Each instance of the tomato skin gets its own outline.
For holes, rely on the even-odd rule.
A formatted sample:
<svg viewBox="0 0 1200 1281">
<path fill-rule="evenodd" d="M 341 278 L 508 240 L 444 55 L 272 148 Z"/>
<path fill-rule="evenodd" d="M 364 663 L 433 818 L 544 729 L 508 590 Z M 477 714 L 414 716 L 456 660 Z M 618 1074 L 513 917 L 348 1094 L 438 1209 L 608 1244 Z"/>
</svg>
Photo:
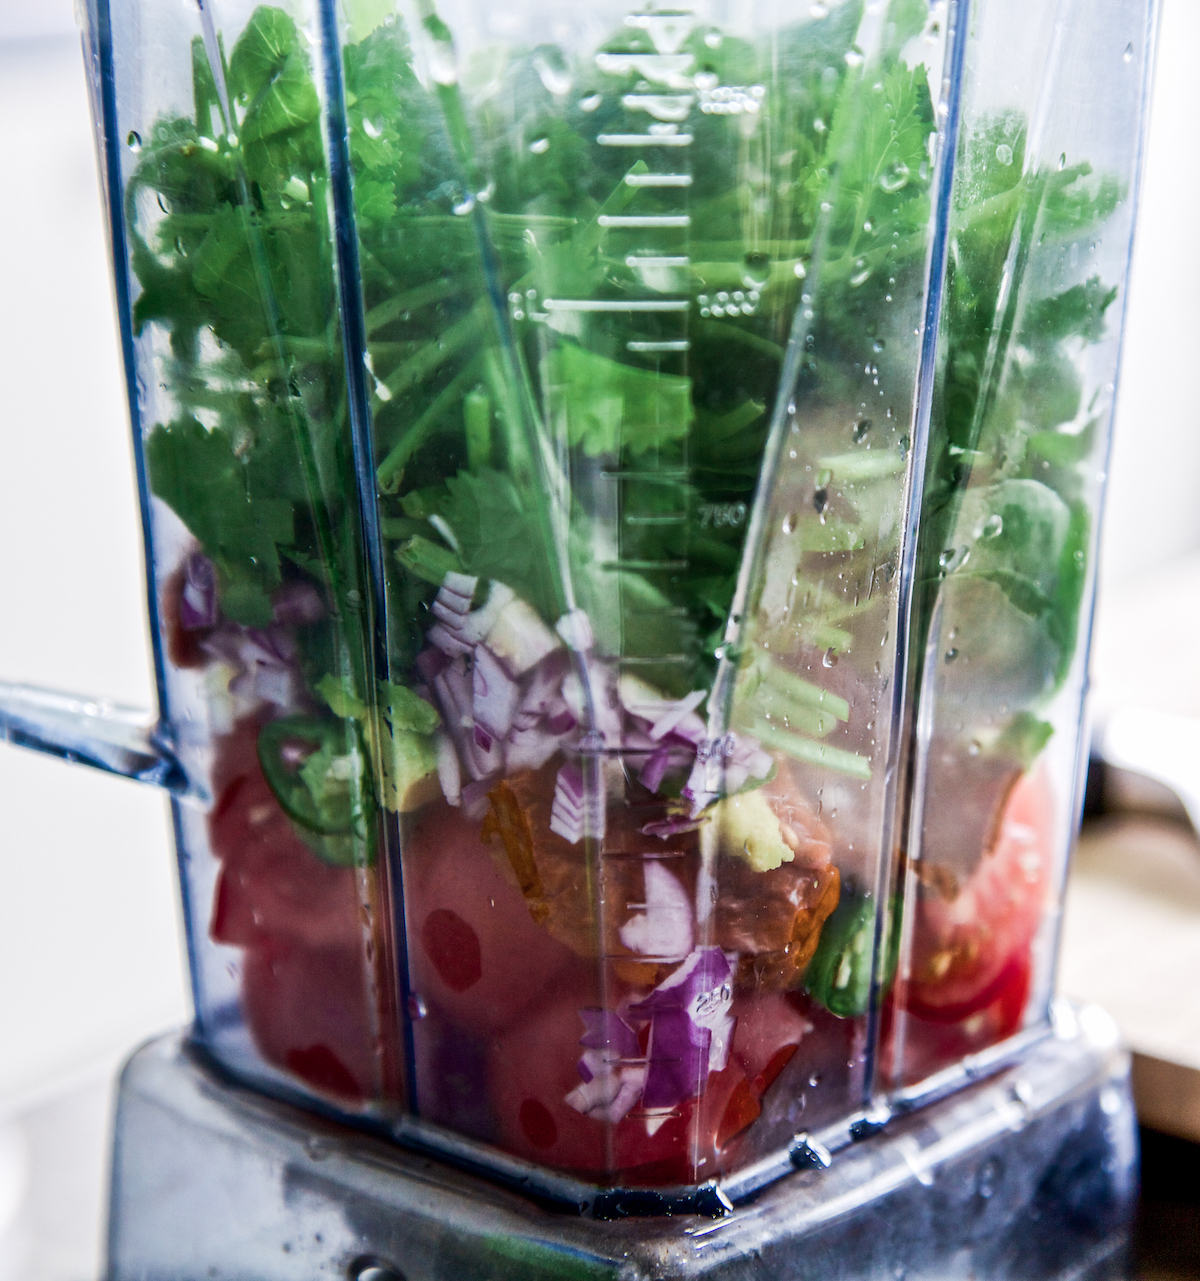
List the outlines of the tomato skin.
<svg viewBox="0 0 1200 1281">
<path fill-rule="evenodd" d="M 256 752 L 258 721 L 247 718 L 220 741 L 212 775 L 216 799 L 208 823 L 213 854 L 221 861 L 210 928 L 213 940 L 243 948 L 240 1008 L 262 1058 L 323 1093 L 353 1103 L 374 1096 L 379 1073 L 355 871 L 325 864 L 304 844 L 265 781 Z"/>
<path fill-rule="evenodd" d="M 950 902 L 936 893 L 926 893 L 918 908 L 906 1008 L 920 1018 L 956 1023 L 993 1003 L 1006 986 L 1005 972 L 1027 954 L 1039 926 L 1048 891 L 1053 858 L 1053 797 L 1044 771 L 1018 780 L 1004 808 L 995 845 L 957 896 Z"/>
<path fill-rule="evenodd" d="M 898 984 L 885 1011 L 884 1038 L 890 1042 L 898 1013 L 904 1013 L 904 1063 L 896 1065 L 907 1081 L 916 1081 L 965 1056 L 1000 1042 L 1016 1033 L 1023 1023 L 1032 977 L 1032 946 L 1042 920 L 1054 863 L 1054 796 L 1045 770 L 1019 778 L 1004 807 L 994 848 L 982 859 L 969 881 L 951 901 L 929 890 L 919 900 L 914 928 L 909 980 Z"/>
<path fill-rule="evenodd" d="M 281 941 L 249 947 L 242 958 L 242 1011 L 257 1047 L 268 1062 L 282 1068 L 321 1092 L 354 1103 L 374 1096 L 380 1069 L 370 1025 L 370 1004 L 362 955 L 347 949 L 320 949 Z"/>
<path fill-rule="evenodd" d="M 474 1035 L 483 1038 L 518 1021 L 547 988 L 584 967 L 577 955 L 534 922 L 523 894 L 502 875 L 496 860 L 505 856 L 483 844 L 478 825 L 444 802 L 434 802 L 417 813 L 402 834 L 402 853 L 411 988 L 432 1012 Z"/>
</svg>

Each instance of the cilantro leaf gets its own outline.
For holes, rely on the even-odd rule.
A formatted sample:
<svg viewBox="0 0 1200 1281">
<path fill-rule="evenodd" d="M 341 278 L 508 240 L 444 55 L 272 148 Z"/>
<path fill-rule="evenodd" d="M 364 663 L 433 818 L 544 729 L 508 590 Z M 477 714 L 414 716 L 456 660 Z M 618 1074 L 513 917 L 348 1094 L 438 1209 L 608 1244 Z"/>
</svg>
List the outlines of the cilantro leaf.
<svg viewBox="0 0 1200 1281">
<path fill-rule="evenodd" d="M 269 588 L 280 583 L 279 548 L 294 541 L 292 504 L 284 499 L 261 497 L 251 501 L 246 467 L 236 454 L 228 434 L 221 428 L 208 429 L 196 419 L 189 416 L 167 425 L 157 425 L 146 440 L 145 449 L 151 491 L 171 507 L 208 554 L 222 568 L 232 575 L 252 579 Z"/>
<path fill-rule="evenodd" d="M 552 351 L 545 361 L 550 416 L 554 425 L 563 431 L 570 447 L 581 446 L 585 455 L 619 454 L 623 448 L 634 457 L 686 436 L 693 418 L 690 379 L 665 373 L 654 373 L 609 359 L 572 343 L 562 343 Z"/>
</svg>

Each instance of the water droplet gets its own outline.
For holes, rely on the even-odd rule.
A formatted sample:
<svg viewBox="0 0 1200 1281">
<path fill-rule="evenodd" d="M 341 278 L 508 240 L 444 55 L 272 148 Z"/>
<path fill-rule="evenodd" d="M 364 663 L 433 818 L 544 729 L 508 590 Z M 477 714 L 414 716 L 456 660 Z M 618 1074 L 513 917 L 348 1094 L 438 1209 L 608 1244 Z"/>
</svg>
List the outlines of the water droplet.
<svg viewBox="0 0 1200 1281">
<path fill-rule="evenodd" d="M 983 523 L 977 536 L 979 537 L 990 538 L 998 537 L 1003 531 L 1003 519 L 1000 514 L 994 513 L 987 518 Z"/>
<path fill-rule="evenodd" d="M 793 271 L 795 276 L 799 279 L 803 280 L 807 275 L 803 262 L 797 261 L 794 266 Z"/>
<path fill-rule="evenodd" d="M 1066 164 L 1066 158 L 1065 151 L 1059 155 L 1058 167 L 1059 171 L 1065 170 Z"/>
<path fill-rule="evenodd" d="M 870 268 L 865 264 L 865 259 L 860 258 L 855 262 L 856 272 L 849 279 L 850 286 L 856 288 L 862 285 L 870 278 L 871 272 Z"/>
<path fill-rule="evenodd" d="M 528 148 L 531 153 L 536 154 L 543 154 L 549 150 L 550 144 L 549 138 L 541 137 L 530 143 Z"/>
<path fill-rule="evenodd" d="M 452 212 L 457 216 L 463 216 L 472 212 L 476 205 L 475 196 L 468 194 L 463 200 L 452 206 Z"/>
<path fill-rule="evenodd" d="M 909 168 L 902 160 L 897 159 L 881 174 L 878 181 L 881 188 L 885 193 L 892 194 L 902 190 L 908 183 L 911 175 Z"/>
<path fill-rule="evenodd" d="M 581 111 L 588 113 L 594 112 L 601 104 L 603 99 L 601 93 L 595 93 L 581 99 L 578 104 Z"/>
<path fill-rule="evenodd" d="M 1008 144 L 1002 143 L 995 148 L 995 155 L 998 162 L 1003 165 L 1007 166 L 1012 164 L 1013 160 L 1013 150 Z"/>
<path fill-rule="evenodd" d="M 428 53 L 428 64 L 430 75 L 437 84 L 444 86 L 452 86 L 458 83 L 458 65 L 453 43 L 448 39 L 435 39 L 430 42 Z"/>
<path fill-rule="evenodd" d="M 561 51 L 557 47 L 551 46 L 545 48 L 534 57 L 533 66 L 545 88 L 555 97 L 562 97 L 570 91 L 573 78 Z"/>
<path fill-rule="evenodd" d="M 852 48 L 844 54 L 844 60 L 849 67 L 854 68 L 860 67 L 864 61 L 864 56 L 858 49 Z"/>
<path fill-rule="evenodd" d="M 967 558 L 969 548 L 963 546 L 945 549 L 939 557 L 939 568 L 945 573 L 951 573 L 962 565 Z"/>
<path fill-rule="evenodd" d="M 808 1084 L 810 1088 L 816 1088 L 821 1083 L 822 1075 L 820 1072 L 813 1072 L 808 1079 Z"/>
<path fill-rule="evenodd" d="M 882 353 L 885 349 L 886 344 L 884 339 L 880 338 L 873 339 L 872 348 L 876 354 Z"/>
<path fill-rule="evenodd" d="M 126 141 L 129 148 L 136 153 L 142 148 L 142 139 L 140 134 L 136 131 L 130 131 L 127 137 Z"/>
<path fill-rule="evenodd" d="M 832 647 L 826 650 L 822 658 L 822 665 L 826 668 L 832 668 L 836 666 L 838 661 L 838 656 L 836 650 Z"/>
<path fill-rule="evenodd" d="M 719 77 L 717 73 L 710 69 L 706 68 L 696 72 L 694 79 L 694 83 L 697 88 L 703 91 L 707 91 L 716 88 L 719 83 Z"/>
<path fill-rule="evenodd" d="M 818 514 L 823 514 L 827 505 L 828 499 L 828 490 L 822 487 L 815 491 L 813 497 L 813 507 Z"/>
<path fill-rule="evenodd" d="M 170 204 L 166 199 L 161 192 L 156 195 L 157 204 L 164 214 L 170 215 L 172 211 Z"/>
<path fill-rule="evenodd" d="M 947 665 L 953 663 L 958 656 L 959 651 L 953 647 L 944 652 L 944 661 Z"/>
<path fill-rule="evenodd" d="M 864 417 L 858 420 L 855 424 L 852 432 L 853 440 L 857 443 L 861 443 L 865 438 L 869 432 L 872 426 L 872 420 Z"/>
<path fill-rule="evenodd" d="M 415 993 L 408 998 L 408 1009 L 409 1017 L 416 1021 L 425 1018 L 428 1012 L 426 1004 L 422 996 Z"/>
<path fill-rule="evenodd" d="M 972 740 L 968 746 L 968 754 L 973 757 L 978 756 L 981 750 L 981 744 L 976 740 Z"/>
<path fill-rule="evenodd" d="M 785 535 L 789 535 L 793 533 L 797 527 L 798 519 L 797 514 L 793 512 L 789 512 L 784 518 L 781 524 L 782 531 Z"/>
<path fill-rule="evenodd" d="M 1127 44 L 1123 53 L 1123 61 L 1127 63 L 1131 62 L 1133 57 L 1133 47 L 1132 43 Z"/>
<path fill-rule="evenodd" d="M 810 9 L 810 13 L 813 18 L 818 20 L 827 17 L 829 12 L 827 5 L 819 1 L 813 4 Z"/>
<path fill-rule="evenodd" d="M 719 48 L 723 41 L 723 37 L 721 33 L 715 31 L 711 31 L 704 37 L 706 46 L 712 49 Z"/>
</svg>

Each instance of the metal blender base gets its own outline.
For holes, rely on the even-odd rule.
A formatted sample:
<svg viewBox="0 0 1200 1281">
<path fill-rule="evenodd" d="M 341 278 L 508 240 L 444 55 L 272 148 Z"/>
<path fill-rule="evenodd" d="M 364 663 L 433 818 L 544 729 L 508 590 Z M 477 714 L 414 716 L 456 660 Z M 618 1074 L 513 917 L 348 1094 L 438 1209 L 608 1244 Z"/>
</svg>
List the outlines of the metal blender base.
<svg viewBox="0 0 1200 1281">
<path fill-rule="evenodd" d="M 687 1216 L 598 1220 L 550 1212 L 480 1178 L 229 1084 L 202 1065 L 176 1034 L 154 1041 L 132 1056 L 120 1084 L 114 1148 L 108 1281 L 278 1281 L 335 1277 L 356 1281 L 644 1281 L 703 1277 L 710 1281 L 860 1281 L 966 1281 L 1124 1278 L 1136 1189 L 1136 1130 L 1125 1055 L 1117 1046 L 1112 1023 L 1098 1011 L 1062 1009 L 1054 1033 L 1002 1072 L 889 1124 L 886 1130 L 836 1154 L 829 1169 L 796 1172 L 720 1219 Z"/>
</svg>

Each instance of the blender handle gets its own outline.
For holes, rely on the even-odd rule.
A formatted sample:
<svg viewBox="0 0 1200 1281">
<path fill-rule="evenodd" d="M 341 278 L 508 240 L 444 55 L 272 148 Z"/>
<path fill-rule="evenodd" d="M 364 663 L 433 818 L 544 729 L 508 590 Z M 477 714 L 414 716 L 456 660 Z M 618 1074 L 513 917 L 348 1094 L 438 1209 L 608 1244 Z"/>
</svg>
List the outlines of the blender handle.
<svg viewBox="0 0 1200 1281">
<path fill-rule="evenodd" d="M 0 740 L 133 780 L 159 786 L 179 797 L 194 790 L 181 763 L 163 740 L 152 713 L 105 701 L 18 684 L 0 682 Z"/>
</svg>

